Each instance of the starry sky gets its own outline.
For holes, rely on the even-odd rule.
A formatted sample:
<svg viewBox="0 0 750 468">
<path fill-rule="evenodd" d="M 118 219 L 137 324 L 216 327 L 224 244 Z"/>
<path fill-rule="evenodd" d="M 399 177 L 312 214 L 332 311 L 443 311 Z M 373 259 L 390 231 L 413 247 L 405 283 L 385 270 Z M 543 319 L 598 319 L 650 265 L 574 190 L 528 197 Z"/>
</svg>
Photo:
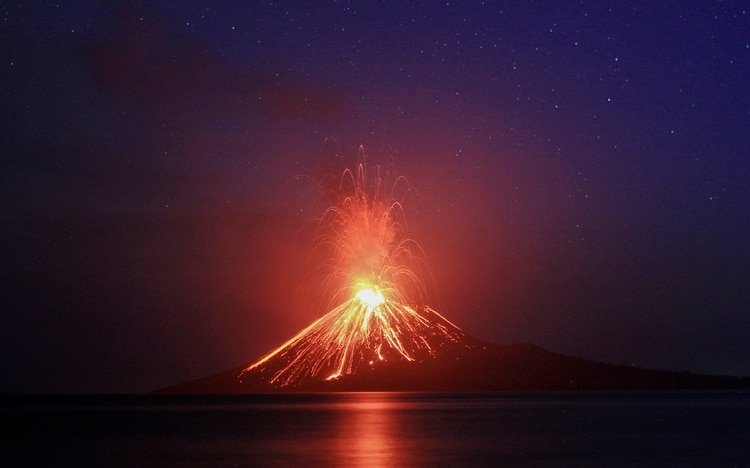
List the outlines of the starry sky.
<svg viewBox="0 0 750 468">
<path fill-rule="evenodd" d="M 144 2 L 5 2 L 0 8 L 0 120 L 0 224 L 1 254 L 0 391 L 65 392 L 140 392 L 248 364 L 320 315 L 309 303 L 310 287 L 305 281 L 312 222 L 322 209 L 308 181 L 353 164 L 362 144 L 372 165 L 391 161 L 418 191 L 407 205 L 410 233 L 422 245 L 432 269 L 435 307 L 470 334 L 497 343 L 531 342 L 558 352 L 602 361 L 656 368 L 739 375 L 750 374 L 750 7 L 744 2 L 707 1 L 352 2 L 156 1 Z"/>
</svg>

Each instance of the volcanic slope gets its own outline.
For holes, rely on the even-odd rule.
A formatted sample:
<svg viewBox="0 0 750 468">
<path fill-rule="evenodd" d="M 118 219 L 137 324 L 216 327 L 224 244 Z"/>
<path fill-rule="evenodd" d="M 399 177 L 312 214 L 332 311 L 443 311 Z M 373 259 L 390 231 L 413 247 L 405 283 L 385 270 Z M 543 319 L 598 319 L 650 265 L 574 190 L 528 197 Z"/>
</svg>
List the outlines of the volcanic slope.
<svg viewBox="0 0 750 468">
<path fill-rule="evenodd" d="M 428 362 L 448 353 L 462 352 L 472 348 L 472 343 L 460 329 L 435 311 L 427 307 L 410 306 L 387 300 L 371 292 L 370 304 L 358 297 L 346 302 L 325 315 L 284 344 L 241 372 L 238 377 L 241 382 L 264 382 L 275 388 L 302 387 L 317 381 L 332 381 L 387 366 L 391 363 L 407 362 L 416 363 Z"/>
</svg>

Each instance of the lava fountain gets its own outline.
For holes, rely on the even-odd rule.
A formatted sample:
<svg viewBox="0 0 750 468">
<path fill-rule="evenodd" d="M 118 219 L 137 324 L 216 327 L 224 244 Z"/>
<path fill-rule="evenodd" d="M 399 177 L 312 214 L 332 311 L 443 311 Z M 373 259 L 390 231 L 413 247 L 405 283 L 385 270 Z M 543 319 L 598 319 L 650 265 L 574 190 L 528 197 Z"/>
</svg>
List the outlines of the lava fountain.
<svg viewBox="0 0 750 468">
<path fill-rule="evenodd" d="M 419 362 L 434 358 L 446 346 L 468 346 L 464 332 L 429 306 L 425 287 L 426 263 L 420 245 L 408 236 L 403 201 L 412 188 L 403 176 L 395 176 L 392 168 L 376 167 L 373 177 L 368 172 L 364 151 L 360 146 L 358 162 L 354 170 L 348 169 L 343 172 L 331 205 L 325 211 L 319 221 L 313 246 L 313 256 L 324 273 L 320 290 L 328 312 L 292 338 L 242 371 L 238 377 L 241 381 L 256 378 L 276 387 L 295 387 L 309 380 L 332 380 L 397 361 Z"/>
</svg>

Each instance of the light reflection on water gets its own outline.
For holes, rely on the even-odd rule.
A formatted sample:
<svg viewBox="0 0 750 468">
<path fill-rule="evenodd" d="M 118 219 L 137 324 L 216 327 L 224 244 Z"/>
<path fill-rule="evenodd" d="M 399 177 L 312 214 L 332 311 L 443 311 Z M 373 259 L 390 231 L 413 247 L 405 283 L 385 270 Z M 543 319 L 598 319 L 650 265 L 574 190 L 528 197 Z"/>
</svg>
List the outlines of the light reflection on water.
<svg viewBox="0 0 750 468">
<path fill-rule="evenodd" d="M 14 430 L 5 443 L 14 450 L 5 452 L 4 464 L 153 465 L 305 465 L 389 467 L 393 466 L 510 464 L 536 466 L 541 464 L 608 465 L 679 464 L 742 465 L 750 461 L 750 395 L 740 392 L 655 392 L 647 393 L 452 394 L 367 393 L 217 397 L 108 396 L 104 397 L 10 397 L 1 400 L 0 412 L 6 425 Z"/>
<path fill-rule="evenodd" d="M 400 436 L 399 419 L 393 414 L 397 407 L 395 402 L 378 394 L 366 393 L 364 394 L 352 394 L 352 400 L 341 406 L 341 421 L 332 443 L 333 449 L 333 458 L 343 466 L 378 467 L 411 466 L 416 465 L 416 460 L 409 456 L 416 448 L 409 446 L 410 440 Z"/>
</svg>

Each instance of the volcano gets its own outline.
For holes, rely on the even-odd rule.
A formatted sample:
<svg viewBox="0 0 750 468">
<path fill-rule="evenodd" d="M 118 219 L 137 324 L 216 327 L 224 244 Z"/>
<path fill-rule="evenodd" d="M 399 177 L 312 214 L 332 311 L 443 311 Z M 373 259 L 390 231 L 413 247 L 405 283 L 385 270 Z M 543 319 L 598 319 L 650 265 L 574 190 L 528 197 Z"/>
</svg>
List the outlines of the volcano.
<svg viewBox="0 0 750 468">
<path fill-rule="evenodd" d="M 329 333 L 331 322 L 348 330 L 363 326 L 344 319 L 343 311 L 334 311 L 315 322 L 279 348 L 250 365 L 158 390 L 165 394 L 243 394 L 289 392 L 390 391 L 431 392 L 568 391 L 728 389 L 750 388 L 750 377 L 721 376 L 647 369 L 632 366 L 609 364 L 559 354 L 531 344 L 501 345 L 481 341 L 466 334 L 432 309 L 410 309 L 407 318 L 394 326 L 395 334 L 377 325 L 378 318 L 369 316 L 370 333 L 355 333 L 358 338 L 350 347 L 339 348 L 338 337 Z M 358 309 L 362 319 L 368 314 Z"/>
<path fill-rule="evenodd" d="M 748 385 L 747 379 L 644 370 L 632 367 L 607 365 L 556 354 L 532 345 L 499 346 L 472 338 L 431 307 L 426 284 L 430 284 L 426 260 L 418 243 L 408 235 L 405 212 L 406 197 L 414 191 L 404 177 L 396 175 L 393 167 L 376 167 L 374 177 L 368 175 L 364 148 L 360 147 L 355 170 L 345 169 L 338 183 L 328 191 L 329 206 L 319 220 L 311 256 L 313 267 L 324 274 L 317 289 L 326 308 L 321 317 L 288 341 L 251 364 L 228 372 L 164 389 L 173 393 L 232 393 L 322 391 L 473 391 L 674 388 L 730 388 Z"/>
</svg>

